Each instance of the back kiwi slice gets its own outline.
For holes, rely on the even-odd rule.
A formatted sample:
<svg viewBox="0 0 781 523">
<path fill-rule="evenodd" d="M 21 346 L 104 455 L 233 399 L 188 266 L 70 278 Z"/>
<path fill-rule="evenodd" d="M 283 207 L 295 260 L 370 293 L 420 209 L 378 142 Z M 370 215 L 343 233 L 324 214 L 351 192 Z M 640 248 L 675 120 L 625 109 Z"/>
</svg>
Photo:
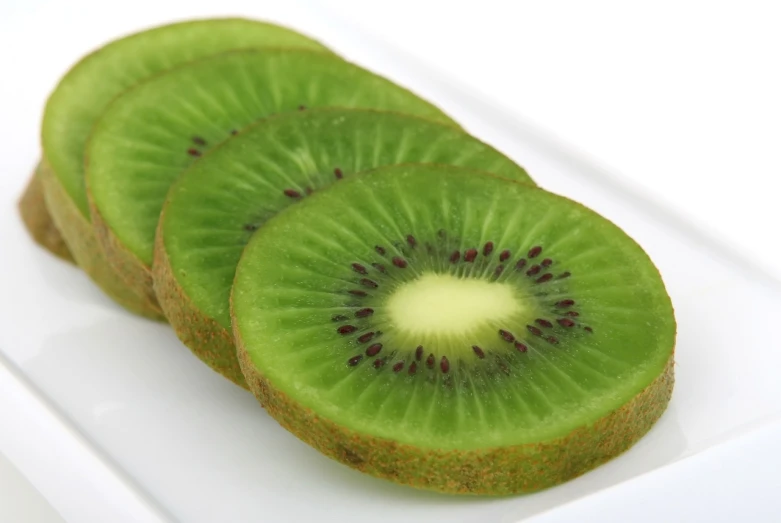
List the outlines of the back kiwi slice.
<svg viewBox="0 0 781 523">
<path fill-rule="evenodd" d="M 35 223 L 38 230 L 59 231 L 74 259 L 106 293 L 131 310 L 154 317 L 160 317 L 159 312 L 146 306 L 146 297 L 139 295 L 123 283 L 121 275 L 114 272 L 104 258 L 91 227 L 84 177 L 83 161 L 86 142 L 96 119 L 119 93 L 141 81 L 173 67 L 230 49 L 270 45 L 324 50 L 322 45 L 303 35 L 276 25 L 244 19 L 227 18 L 189 21 L 162 26 L 128 36 L 112 42 L 82 59 L 61 80 L 47 102 L 42 125 L 42 140 L 44 152 L 42 180 L 46 205 L 28 205 L 35 193 L 24 198 L 21 205 L 26 224 Z M 54 248 L 59 248 L 60 242 L 52 240 Z"/>
<path fill-rule="evenodd" d="M 673 389 L 673 356 L 676 326 L 672 306 L 659 273 L 644 251 L 618 227 L 584 206 L 530 185 L 454 167 L 402 164 L 354 176 L 279 212 L 254 234 L 239 261 L 232 293 L 232 318 L 241 367 L 253 392 L 279 424 L 328 456 L 363 472 L 415 487 L 451 493 L 502 495 L 536 491 L 578 476 L 628 449 L 649 430 L 666 408 Z"/>
<path fill-rule="evenodd" d="M 309 194 L 367 169 L 407 162 L 445 163 L 483 169 L 507 178 L 531 182 L 525 171 L 496 150 L 454 127 L 400 113 L 372 110 L 327 108 L 293 112 L 262 120 L 217 147 L 184 172 L 170 190 L 158 225 L 153 271 L 154 287 L 164 313 L 182 341 L 214 369 L 241 386 L 247 387 L 239 366 L 230 326 L 229 298 L 236 265 L 249 238 L 266 220 L 287 206 L 307 198 Z M 382 262 L 359 269 L 364 272 L 386 269 Z"/>
<path fill-rule="evenodd" d="M 105 256 L 134 292 L 147 298 L 146 304 L 151 312 L 158 308 L 152 285 L 151 268 L 156 227 L 169 188 L 183 170 L 218 143 L 257 119 L 275 114 L 333 105 L 395 110 L 452 123 L 439 109 L 392 82 L 330 54 L 316 51 L 266 48 L 231 51 L 177 68 L 126 91 L 111 104 L 95 125 L 86 154 L 88 190 L 93 224 Z"/>
<path fill-rule="evenodd" d="M 41 170 L 45 168 L 43 164 L 39 162 L 24 191 L 18 203 L 19 212 L 23 222 L 33 240 L 39 245 L 61 259 L 70 262 L 75 262 L 63 238 L 52 219 L 45 202 L 44 189 Z"/>
</svg>

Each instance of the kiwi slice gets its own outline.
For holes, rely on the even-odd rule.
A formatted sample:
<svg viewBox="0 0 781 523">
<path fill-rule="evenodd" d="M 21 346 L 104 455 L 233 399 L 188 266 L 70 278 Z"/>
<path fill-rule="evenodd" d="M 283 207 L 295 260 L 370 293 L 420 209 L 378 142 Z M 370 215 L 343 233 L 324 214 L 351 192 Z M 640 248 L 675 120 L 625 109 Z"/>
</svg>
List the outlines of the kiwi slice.
<svg viewBox="0 0 781 523">
<path fill-rule="evenodd" d="M 113 98 L 129 87 L 153 75 L 181 64 L 230 49 L 268 45 L 323 49 L 322 45 L 301 34 L 275 25 L 243 19 L 212 19 L 185 22 L 159 27 L 116 40 L 84 58 L 65 75 L 47 101 L 43 120 L 42 135 L 45 162 L 49 169 L 43 179 L 47 206 L 36 207 L 40 213 L 36 220 L 44 222 L 49 212 L 76 261 L 104 291 L 130 309 L 155 317 L 160 314 L 144 306 L 144 299 L 127 289 L 119 275 L 105 268 L 106 262 L 94 236 L 91 226 L 84 180 L 83 162 L 85 146 L 94 122 Z"/>
<path fill-rule="evenodd" d="M 255 233 L 240 259 L 232 292 L 232 317 L 241 366 L 250 386 L 271 415 L 292 433 L 332 458 L 361 471 L 407 485 L 444 492 L 495 495 L 535 491 L 571 479 L 623 452 L 645 434 L 666 408 L 673 388 L 673 355 L 676 325 L 671 304 L 658 271 L 643 250 L 617 226 L 581 205 L 533 186 L 453 167 L 401 165 L 355 176 L 280 212 Z"/>
<path fill-rule="evenodd" d="M 184 169 L 213 146 L 259 118 L 275 114 L 321 106 L 365 107 L 396 110 L 453 123 L 439 109 L 389 81 L 330 54 L 315 51 L 266 48 L 232 51 L 183 66 L 130 89 L 112 103 L 96 124 L 87 151 L 87 180 L 93 223 L 107 259 L 137 293 L 146 296 L 149 310 L 158 310 L 151 275 L 155 232 L 168 189 Z"/>
<path fill-rule="evenodd" d="M 449 163 L 482 169 L 511 179 L 531 181 L 525 171 L 499 152 L 458 129 L 421 118 L 385 111 L 329 108 L 290 113 L 263 120 L 220 145 L 184 172 L 170 190 L 158 227 L 153 272 L 155 290 L 166 316 L 184 343 L 214 369 L 243 387 L 247 386 L 238 364 L 230 328 L 229 297 L 236 266 L 244 246 L 254 231 L 278 211 L 310 194 L 357 172 L 386 165 L 409 162 Z M 363 267 L 361 271 L 384 270 L 385 266 L 378 262 L 374 267 Z"/>
<path fill-rule="evenodd" d="M 45 203 L 44 190 L 41 171 L 45 166 L 39 163 L 29 181 L 18 204 L 18 208 L 23 222 L 33 240 L 42 247 L 65 261 L 74 262 L 73 258 L 62 236 L 53 221 Z"/>
</svg>

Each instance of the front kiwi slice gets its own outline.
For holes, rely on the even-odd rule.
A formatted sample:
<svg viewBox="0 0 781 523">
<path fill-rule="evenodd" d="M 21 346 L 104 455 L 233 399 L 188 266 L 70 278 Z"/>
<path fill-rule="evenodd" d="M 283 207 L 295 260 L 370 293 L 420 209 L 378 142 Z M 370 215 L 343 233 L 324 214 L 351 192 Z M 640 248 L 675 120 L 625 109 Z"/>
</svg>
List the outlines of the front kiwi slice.
<svg viewBox="0 0 781 523">
<path fill-rule="evenodd" d="M 108 269 L 91 227 L 84 177 L 83 163 L 85 146 L 93 124 L 112 99 L 129 87 L 153 75 L 184 63 L 231 49 L 267 45 L 322 49 L 322 45 L 301 34 L 272 24 L 242 19 L 213 19 L 177 23 L 134 34 L 111 43 L 84 58 L 65 75 L 47 101 L 43 118 L 42 139 L 47 170 L 43 178 L 47 206 L 38 208 L 38 221 L 48 220 L 46 213 L 50 212 L 56 226 L 59 230 L 76 261 L 106 293 L 130 309 L 158 318 L 160 313 L 144 305 L 145 297 L 136 295 L 123 284 L 121 277 Z"/>
<path fill-rule="evenodd" d="M 66 261 L 75 262 L 63 238 L 52 219 L 45 202 L 42 170 L 46 168 L 43 163 L 38 163 L 18 203 L 18 207 L 21 218 L 30 235 L 36 243 L 56 256 Z"/>
<path fill-rule="evenodd" d="M 327 455 L 363 472 L 415 487 L 451 493 L 502 495 L 539 490 L 574 478 L 626 450 L 650 429 L 666 408 L 672 392 L 675 324 L 672 307 L 659 273 L 644 251 L 616 225 L 577 203 L 529 185 L 454 167 L 401 165 L 354 176 L 281 211 L 256 232 L 240 258 L 232 293 L 232 319 L 241 365 L 250 386 L 270 414 L 288 430 Z"/>
<path fill-rule="evenodd" d="M 411 116 L 385 111 L 328 108 L 289 113 L 260 121 L 217 147 L 184 172 L 170 190 L 158 227 L 153 272 L 155 291 L 166 316 L 183 342 L 214 369 L 243 387 L 247 386 L 238 364 L 230 326 L 229 297 L 236 266 L 244 246 L 252 234 L 267 219 L 285 207 L 307 197 L 311 193 L 358 172 L 382 166 L 410 162 L 446 163 L 483 169 L 507 178 L 531 182 L 525 171 L 496 150 L 454 127 Z M 382 269 L 384 265 L 377 263 L 374 268 L 364 266 L 363 271 Z"/>
<path fill-rule="evenodd" d="M 439 109 L 389 81 L 330 54 L 313 51 L 267 48 L 232 51 L 183 66 L 130 89 L 113 102 L 96 124 L 86 153 L 88 190 L 94 226 L 106 257 L 134 291 L 147 297 L 150 311 L 158 307 L 152 286 L 151 268 L 156 227 L 169 188 L 185 168 L 215 145 L 257 119 L 274 114 L 325 106 L 363 107 L 395 110 L 453 123 Z"/>
</svg>

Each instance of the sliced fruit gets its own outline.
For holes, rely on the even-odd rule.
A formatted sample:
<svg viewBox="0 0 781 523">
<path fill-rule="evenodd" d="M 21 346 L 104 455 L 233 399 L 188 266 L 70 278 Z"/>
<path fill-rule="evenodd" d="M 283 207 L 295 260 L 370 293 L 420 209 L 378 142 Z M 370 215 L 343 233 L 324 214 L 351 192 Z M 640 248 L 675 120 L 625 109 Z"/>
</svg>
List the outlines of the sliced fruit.
<svg viewBox="0 0 781 523">
<path fill-rule="evenodd" d="M 439 109 L 389 81 L 332 55 L 314 51 L 254 49 L 229 52 L 178 68 L 129 90 L 115 100 L 96 124 L 87 151 L 87 176 L 93 223 L 106 257 L 135 292 L 149 297 L 150 309 L 155 307 L 151 270 L 156 226 L 168 189 L 184 169 L 218 143 L 252 122 L 268 115 L 332 105 L 396 110 L 451 122 Z"/>
<path fill-rule="evenodd" d="M 626 450 L 649 430 L 665 409 L 672 393 L 675 322 L 672 307 L 659 273 L 642 249 L 617 226 L 581 205 L 529 185 L 451 167 L 396 166 L 352 177 L 281 211 L 254 234 L 239 262 L 232 294 L 232 318 L 242 369 L 250 386 L 271 415 L 295 435 L 332 458 L 361 471 L 407 485 L 444 492 L 495 495 L 534 491 L 574 478 Z M 382 263 L 386 271 L 368 269 Z"/>
<path fill-rule="evenodd" d="M 53 221 L 46 205 L 41 170 L 45 168 L 43 164 L 39 163 L 30 179 L 21 199 L 19 200 L 18 207 L 22 220 L 30 235 L 36 243 L 56 256 L 66 261 L 73 263 L 73 258 L 62 236 Z"/>
<path fill-rule="evenodd" d="M 281 115 L 263 120 L 221 144 L 187 169 L 169 191 L 158 229 L 153 273 L 156 292 L 166 316 L 182 341 L 210 366 L 241 386 L 247 387 L 239 367 L 230 327 L 229 298 L 236 265 L 246 242 L 264 221 L 286 207 L 354 173 L 382 166 L 410 162 L 446 163 L 482 169 L 510 179 L 532 182 L 525 171 L 499 152 L 456 128 L 424 119 L 391 112 L 351 109 L 313 109 Z M 390 261 L 367 266 L 355 265 L 352 269 L 362 274 L 389 270 Z"/>
<path fill-rule="evenodd" d="M 46 176 L 45 191 L 48 211 L 62 234 L 76 261 L 109 295 L 135 310 L 146 309 L 148 314 L 159 317 L 159 312 L 145 305 L 146 297 L 134 294 L 131 289 L 124 288 L 121 276 L 104 267 L 105 261 L 94 237 L 86 239 L 79 235 L 93 234 L 89 221 L 89 210 L 85 188 L 83 163 L 85 146 L 94 122 L 114 97 L 127 88 L 153 75 L 181 64 L 230 49 L 268 45 L 323 49 L 322 45 L 301 34 L 272 24 L 240 19 L 214 19 L 185 22 L 156 28 L 129 36 L 113 42 L 85 57 L 64 76 L 47 102 L 43 120 L 42 137 L 45 162 L 51 170 L 51 176 Z M 46 220 L 43 214 L 36 219 Z"/>
</svg>

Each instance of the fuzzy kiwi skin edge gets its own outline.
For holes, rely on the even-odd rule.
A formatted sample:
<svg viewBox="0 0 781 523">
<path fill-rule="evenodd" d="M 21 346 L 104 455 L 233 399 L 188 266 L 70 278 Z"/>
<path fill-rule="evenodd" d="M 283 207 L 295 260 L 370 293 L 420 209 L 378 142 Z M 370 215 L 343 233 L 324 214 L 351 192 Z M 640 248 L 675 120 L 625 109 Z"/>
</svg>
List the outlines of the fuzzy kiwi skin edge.
<svg viewBox="0 0 781 523">
<path fill-rule="evenodd" d="M 242 388 L 249 389 L 236 356 L 236 348 L 231 333 L 196 307 L 180 286 L 177 279 L 174 275 L 167 255 L 162 236 L 162 226 L 165 207 L 159 221 L 155 240 L 154 259 L 152 267 L 154 290 L 165 314 L 180 340 L 195 353 L 197 357 L 208 364 L 211 368 Z"/>
<path fill-rule="evenodd" d="M 46 205 L 41 170 L 45 167 L 41 161 L 36 167 L 18 203 L 18 210 L 22 220 L 29 234 L 36 243 L 59 258 L 71 263 L 75 262 Z"/>
<path fill-rule="evenodd" d="M 164 321 L 162 315 L 150 311 L 144 299 L 127 287 L 105 258 L 99 244 L 91 223 L 87 221 L 68 194 L 48 164 L 44 163 L 41 172 L 46 204 L 56 226 L 60 230 L 69 250 L 77 263 L 100 288 L 110 297 L 128 310 L 151 319 Z"/>
<path fill-rule="evenodd" d="M 129 291 L 139 297 L 140 314 L 151 317 L 165 318 L 153 289 L 152 271 L 122 244 L 112 232 L 95 205 L 88 187 L 88 200 L 90 211 L 91 226 L 97 241 L 97 246 L 101 250 L 101 254 L 115 275 L 119 276 Z"/>
<path fill-rule="evenodd" d="M 325 455 L 350 467 L 373 476 L 413 487 L 442 493 L 498 496 L 534 492 L 566 482 L 591 470 L 626 451 L 650 430 L 666 409 L 674 387 L 674 353 L 670 356 L 662 373 L 630 401 L 592 424 L 577 428 L 565 436 L 544 442 L 512 446 L 460 451 L 421 448 L 359 433 L 338 425 L 293 401 L 284 393 L 276 389 L 253 365 L 234 322 L 234 331 L 240 364 L 251 390 L 267 411 L 287 430 Z"/>
</svg>

